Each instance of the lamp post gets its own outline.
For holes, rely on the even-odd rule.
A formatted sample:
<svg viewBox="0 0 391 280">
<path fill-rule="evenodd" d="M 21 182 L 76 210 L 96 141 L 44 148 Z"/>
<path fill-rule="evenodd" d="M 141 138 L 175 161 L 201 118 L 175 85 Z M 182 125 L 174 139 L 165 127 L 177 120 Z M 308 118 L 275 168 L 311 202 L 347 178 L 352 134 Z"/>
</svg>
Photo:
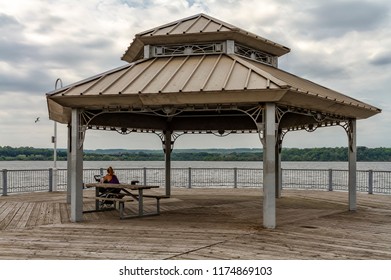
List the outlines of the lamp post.
<svg viewBox="0 0 391 280">
<path fill-rule="evenodd" d="M 57 173 L 57 123 L 58 122 L 54 121 L 54 136 L 52 136 L 52 143 L 54 144 L 53 159 L 53 191 L 57 191 L 58 180 Z M 59 78 L 58 78 L 55 83 L 55 90 L 57 90 L 58 86 L 63 87 L 62 82 L 63 81 Z"/>
</svg>

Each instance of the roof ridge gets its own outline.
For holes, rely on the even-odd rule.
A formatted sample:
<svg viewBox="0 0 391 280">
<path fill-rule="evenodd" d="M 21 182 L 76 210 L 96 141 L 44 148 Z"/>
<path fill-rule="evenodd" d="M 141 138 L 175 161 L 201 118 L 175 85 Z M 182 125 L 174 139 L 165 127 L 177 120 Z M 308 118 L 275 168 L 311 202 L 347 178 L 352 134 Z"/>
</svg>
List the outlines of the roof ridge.
<svg viewBox="0 0 391 280">
<path fill-rule="evenodd" d="M 241 30 L 241 29 L 231 24 L 225 22 L 216 18 L 215 18 L 203 13 L 199 13 L 194 15 L 177 20 L 158 26 L 155 27 L 150 29 L 136 34 L 135 36 L 138 37 L 155 31 L 161 29 L 166 28 L 170 26 L 174 26 L 182 22 L 200 18 L 203 17 L 207 19 L 212 20 L 218 23 L 227 27 L 228 28 L 233 30 L 233 31 L 237 30 Z"/>
</svg>

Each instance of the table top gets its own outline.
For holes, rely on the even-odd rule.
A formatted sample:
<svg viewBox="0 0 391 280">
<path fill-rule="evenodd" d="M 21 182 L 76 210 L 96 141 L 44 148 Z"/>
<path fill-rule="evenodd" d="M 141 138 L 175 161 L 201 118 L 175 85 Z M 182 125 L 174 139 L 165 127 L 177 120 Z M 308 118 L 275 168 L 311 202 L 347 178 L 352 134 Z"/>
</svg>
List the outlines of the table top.
<svg viewBox="0 0 391 280">
<path fill-rule="evenodd" d="M 88 183 L 84 186 L 88 188 L 92 187 L 109 188 L 131 189 L 129 190 L 149 189 L 154 188 L 159 188 L 159 186 L 152 185 L 148 185 L 126 184 L 119 184 L 101 183 Z"/>
</svg>

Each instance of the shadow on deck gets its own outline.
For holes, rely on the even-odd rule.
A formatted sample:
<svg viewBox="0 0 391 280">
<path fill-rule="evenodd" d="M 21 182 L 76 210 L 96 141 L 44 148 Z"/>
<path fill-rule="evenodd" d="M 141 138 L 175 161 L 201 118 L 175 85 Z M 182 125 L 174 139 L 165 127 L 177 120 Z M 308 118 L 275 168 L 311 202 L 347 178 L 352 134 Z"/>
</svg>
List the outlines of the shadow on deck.
<svg viewBox="0 0 391 280">
<path fill-rule="evenodd" d="M 258 189 L 172 189 L 172 198 L 161 201 L 161 215 L 128 220 L 119 220 L 118 212 L 114 211 L 84 214 L 84 221 L 79 223 L 70 223 L 69 218 L 69 207 L 65 202 L 65 192 L 18 194 L 0 198 L 0 259 L 387 259 L 391 259 L 391 196 L 358 194 L 358 210 L 354 212 L 347 211 L 348 197 L 346 192 L 337 192 L 284 190 L 282 198 L 277 200 L 277 228 L 273 230 L 262 229 L 262 192 Z M 92 209 L 94 205 L 91 191 L 85 191 L 84 206 L 85 210 Z M 156 207 L 152 199 L 150 205 L 146 200 L 146 209 Z M 137 206 L 134 202 L 127 210 L 136 211 Z"/>
</svg>

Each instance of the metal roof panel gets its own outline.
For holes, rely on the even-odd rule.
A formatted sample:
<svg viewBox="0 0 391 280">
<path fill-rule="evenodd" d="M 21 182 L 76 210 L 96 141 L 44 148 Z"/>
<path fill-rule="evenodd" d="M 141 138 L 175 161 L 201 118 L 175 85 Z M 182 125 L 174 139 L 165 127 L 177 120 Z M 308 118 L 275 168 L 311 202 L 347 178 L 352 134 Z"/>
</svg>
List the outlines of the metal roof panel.
<svg viewBox="0 0 391 280">
<path fill-rule="evenodd" d="M 142 104 L 150 106 L 154 101 L 159 102 L 153 105 L 158 107 L 166 102 L 171 105 L 195 102 L 199 104 L 211 102 L 220 103 L 229 101 L 236 104 L 245 102 L 271 102 L 313 110 L 332 113 L 336 113 L 350 117 L 363 118 L 379 113 L 379 109 L 322 86 L 279 69 L 235 55 L 217 54 L 209 55 L 162 57 L 139 61 L 118 69 L 113 70 L 58 90 L 48 95 L 48 99 L 66 107 L 73 107 L 96 108 L 100 106 L 117 106 L 134 107 Z M 57 114 L 52 115 L 59 119 Z M 257 97 L 258 101 L 254 101 Z"/>
</svg>

